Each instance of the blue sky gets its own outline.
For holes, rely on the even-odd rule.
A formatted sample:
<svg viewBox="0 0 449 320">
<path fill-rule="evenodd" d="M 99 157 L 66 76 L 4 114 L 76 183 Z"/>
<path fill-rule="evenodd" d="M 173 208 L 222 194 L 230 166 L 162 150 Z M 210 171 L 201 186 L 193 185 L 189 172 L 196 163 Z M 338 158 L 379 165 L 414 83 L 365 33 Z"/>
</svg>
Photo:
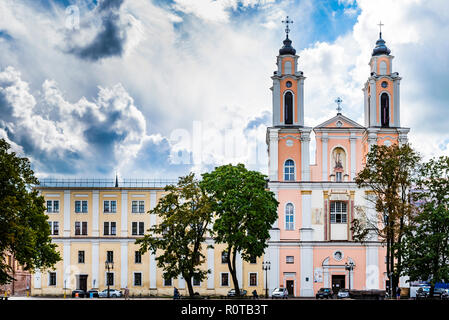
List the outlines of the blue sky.
<svg viewBox="0 0 449 320">
<path fill-rule="evenodd" d="M 383 37 L 395 57 L 392 69 L 401 75 L 401 124 L 411 128 L 410 141 L 426 158 L 449 153 L 449 116 L 448 101 L 449 65 L 447 55 L 449 43 L 449 4 L 442 0 L 423 1 L 351 0 L 326 1 L 222 0 L 111 0 L 107 1 L 71 0 L 5 0 L 0 2 L 0 136 L 8 140 L 16 151 L 30 158 L 38 177 L 112 177 L 117 170 L 122 178 L 175 178 L 192 170 L 201 173 L 221 164 L 243 162 L 253 169 L 267 173 L 265 134 L 271 118 L 271 76 L 275 68 L 276 56 L 285 36 L 282 21 L 287 14 L 293 21 L 290 36 L 300 58 L 299 69 L 305 73 L 305 124 L 313 127 L 335 115 L 335 97 L 343 97 L 343 114 L 363 125 L 363 95 L 361 89 L 369 74 L 368 61 L 378 36 L 378 21 L 384 22 Z M 312 142 L 311 158 L 314 162 L 314 146 Z"/>
</svg>

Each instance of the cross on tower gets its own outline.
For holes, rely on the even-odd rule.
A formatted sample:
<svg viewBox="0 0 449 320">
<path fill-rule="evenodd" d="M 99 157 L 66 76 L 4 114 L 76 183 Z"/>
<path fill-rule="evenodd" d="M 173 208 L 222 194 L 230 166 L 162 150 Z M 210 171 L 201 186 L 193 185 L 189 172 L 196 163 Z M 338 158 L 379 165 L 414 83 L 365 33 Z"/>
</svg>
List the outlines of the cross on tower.
<svg viewBox="0 0 449 320">
<path fill-rule="evenodd" d="M 289 20 L 289 16 L 286 16 L 286 20 L 281 20 L 283 21 L 281 22 L 286 24 L 286 28 L 285 30 L 287 38 L 288 38 L 288 33 L 290 32 L 289 25 L 290 24 L 294 22 L 290 19 Z"/>
<path fill-rule="evenodd" d="M 340 105 L 343 101 L 339 96 L 335 101 L 337 104 L 337 109 L 336 109 L 338 113 L 339 114 L 340 114 L 342 109 Z"/>
<path fill-rule="evenodd" d="M 382 24 L 381 20 L 380 23 L 378 25 L 380 29 L 380 39 L 381 37 L 381 33 L 382 35 L 381 30 L 381 29 L 384 24 Z"/>
</svg>

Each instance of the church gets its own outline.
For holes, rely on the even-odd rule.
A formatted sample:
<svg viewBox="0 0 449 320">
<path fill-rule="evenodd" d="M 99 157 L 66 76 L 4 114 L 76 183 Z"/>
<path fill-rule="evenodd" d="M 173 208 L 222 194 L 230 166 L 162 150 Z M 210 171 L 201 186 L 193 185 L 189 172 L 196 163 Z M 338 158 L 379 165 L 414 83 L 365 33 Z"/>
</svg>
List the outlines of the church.
<svg viewBox="0 0 449 320">
<path fill-rule="evenodd" d="M 304 123 L 304 115 L 311 106 L 304 106 L 305 75 L 300 69 L 300 60 L 289 38 L 288 17 L 287 18 L 286 36 L 276 61 L 277 68 L 272 77 L 272 125 L 267 128 L 266 138 L 269 156 L 269 189 L 274 192 L 279 203 L 277 220 L 270 232 L 270 238 L 265 260 L 271 262 L 268 283 L 270 292 L 277 287 L 286 287 L 292 296 L 312 297 L 321 288 L 332 288 L 335 292 L 342 288 L 366 290 L 386 288 L 388 278 L 386 274 L 386 249 L 373 231 L 364 244 L 354 241 L 350 222 L 360 214 L 377 223 L 382 223 L 369 200 L 370 192 L 357 187 L 354 179 L 365 164 L 366 155 L 373 144 L 386 145 L 407 143 L 408 128 L 400 127 L 400 75 L 392 70 L 393 57 L 383 38 L 381 32 L 369 59 L 370 73 L 363 88 L 364 100 L 364 126 L 341 114 L 340 97 L 336 101 L 338 105 L 336 116 L 313 128 Z M 315 135 L 316 143 L 315 164 L 311 164 L 309 146 L 312 129 Z"/>
</svg>

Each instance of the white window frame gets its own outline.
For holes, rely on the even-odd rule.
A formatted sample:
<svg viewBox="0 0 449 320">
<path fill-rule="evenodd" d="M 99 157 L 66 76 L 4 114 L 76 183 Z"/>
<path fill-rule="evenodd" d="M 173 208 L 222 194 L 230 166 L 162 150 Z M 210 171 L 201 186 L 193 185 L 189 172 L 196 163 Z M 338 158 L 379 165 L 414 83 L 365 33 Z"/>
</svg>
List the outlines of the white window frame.
<svg viewBox="0 0 449 320">
<path fill-rule="evenodd" d="M 344 201 L 332 201 L 330 204 L 329 212 L 330 214 L 329 216 L 331 225 L 332 224 L 347 224 L 348 220 L 348 202 Z M 335 210 L 336 208 L 336 203 L 344 203 L 346 207 L 346 210 L 344 211 L 334 211 L 334 214 L 332 211 L 332 204 L 335 204 Z M 342 222 L 336 222 L 336 214 L 341 214 L 342 219 Z M 345 221 L 343 221 L 343 216 L 345 216 Z M 334 219 L 332 219 L 332 216 L 334 216 Z"/>
<path fill-rule="evenodd" d="M 48 222 L 50 226 L 50 235 L 60 235 L 59 232 L 60 228 L 59 227 L 59 221 L 48 221 Z M 58 227 L 58 234 L 56 234 L 54 233 L 55 229 L 55 223 L 57 223 Z"/>
<path fill-rule="evenodd" d="M 135 250 L 134 253 L 134 264 L 140 264 L 138 265 L 142 264 L 142 253 L 140 253 L 140 262 L 136 262 L 136 252 L 140 252 L 139 250 Z"/>
<path fill-rule="evenodd" d="M 286 261 L 285 259 L 287 265 L 288 264 L 294 264 L 294 259 L 295 261 L 294 256 L 290 256 L 286 256 Z M 290 261 L 289 257 L 290 258 L 290 257 L 292 258 L 290 263 Z"/>
<path fill-rule="evenodd" d="M 117 200 L 103 200 L 103 213 L 106 214 L 113 214 L 117 213 Z M 115 202 L 115 207 L 114 212 L 112 209 L 112 202 Z M 108 206 L 108 211 L 106 211 L 106 202 Z"/>
<path fill-rule="evenodd" d="M 78 250 L 77 260 L 78 262 L 76 263 L 81 264 L 85 264 L 86 262 L 86 254 L 85 250 Z M 84 252 L 83 260 L 84 260 L 83 262 L 79 262 L 80 252 Z"/>
<path fill-rule="evenodd" d="M 290 231 L 295 230 L 295 207 L 293 203 L 292 202 L 288 202 L 285 204 L 284 211 L 284 220 L 285 222 L 284 229 Z M 291 223 L 287 222 L 287 217 L 291 215 L 287 215 L 287 208 L 289 204 L 292 206 L 292 216 L 293 220 Z M 290 229 L 290 223 L 292 227 Z"/>
<path fill-rule="evenodd" d="M 58 278 L 58 274 L 56 270 L 54 271 L 49 271 L 48 273 L 47 286 L 52 287 L 56 287 L 58 283 L 57 278 Z M 53 273 L 55 274 L 55 283 L 54 285 L 50 284 L 50 274 Z"/>
<path fill-rule="evenodd" d="M 199 284 L 195 284 L 194 282 L 194 278 L 192 276 L 192 286 L 197 287 L 201 287 L 202 282 L 200 281 L 199 280 Z"/>
<path fill-rule="evenodd" d="M 134 236 L 141 236 L 145 234 L 145 222 L 143 221 L 132 221 L 131 224 L 131 235 Z M 133 233 L 133 225 L 136 224 L 137 226 L 136 230 L 136 234 Z M 144 233 L 140 234 L 140 225 L 143 224 L 143 232 Z"/>
<path fill-rule="evenodd" d="M 138 214 L 146 213 L 145 212 L 145 200 L 132 200 L 131 205 L 131 213 Z M 143 210 L 140 210 L 141 206 L 141 203 L 143 203 Z M 136 203 L 136 210 L 134 210 L 134 203 Z"/>
<path fill-rule="evenodd" d="M 74 205 L 74 209 L 75 213 L 80 214 L 85 214 L 89 212 L 88 204 L 88 200 L 75 200 Z M 79 202 L 80 204 L 80 211 L 76 211 L 77 206 L 76 203 Z M 86 211 L 83 211 L 84 205 L 83 207 L 83 203 L 86 203 Z"/>
<path fill-rule="evenodd" d="M 253 272 L 248 272 L 248 287 L 257 287 L 258 285 L 258 272 L 251 271 Z M 251 274 L 256 274 L 256 283 L 255 285 L 251 285 Z"/>
<path fill-rule="evenodd" d="M 133 271 L 133 282 L 132 282 L 134 287 L 142 287 L 143 285 L 143 272 L 139 271 L 135 271 L 134 273 Z M 136 280 L 135 276 L 136 274 L 140 274 L 140 283 L 141 281 L 140 285 L 136 285 L 135 282 L 135 278 Z"/>
<path fill-rule="evenodd" d="M 52 214 L 58 214 L 60 211 L 60 200 L 46 200 L 46 212 Z M 58 204 L 58 209 L 59 210 L 55 211 L 55 207 L 54 205 L 56 201 Z M 48 202 L 51 202 L 51 209 L 49 212 Z"/>
<path fill-rule="evenodd" d="M 230 279 L 229 272 L 221 272 L 220 275 L 220 287 L 230 287 Z M 228 283 L 227 285 L 223 285 L 223 281 L 221 280 L 223 280 L 222 276 L 223 274 L 227 274 L 228 278 Z"/>
<path fill-rule="evenodd" d="M 117 234 L 117 222 L 115 221 L 104 221 L 103 224 L 103 235 L 106 236 L 116 236 Z M 105 234 L 105 223 L 108 223 L 108 229 L 107 227 L 108 233 L 109 234 Z M 112 223 L 115 223 L 115 232 L 113 235 L 112 232 Z"/>
<path fill-rule="evenodd" d="M 288 60 L 284 62 L 284 74 L 289 75 L 293 74 L 293 65 L 291 61 Z M 287 70 L 287 65 L 289 65 L 289 70 Z"/>
<path fill-rule="evenodd" d="M 286 181 L 296 181 L 296 164 L 294 160 L 290 158 L 284 161 L 283 170 L 283 180 Z M 286 171 L 285 173 L 287 161 L 292 161 L 293 163 L 293 174 L 290 171 L 288 174 L 290 178 L 291 176 L 292 174 L 293 176 L 293 179 L 286 179 Z"/>
</svg>

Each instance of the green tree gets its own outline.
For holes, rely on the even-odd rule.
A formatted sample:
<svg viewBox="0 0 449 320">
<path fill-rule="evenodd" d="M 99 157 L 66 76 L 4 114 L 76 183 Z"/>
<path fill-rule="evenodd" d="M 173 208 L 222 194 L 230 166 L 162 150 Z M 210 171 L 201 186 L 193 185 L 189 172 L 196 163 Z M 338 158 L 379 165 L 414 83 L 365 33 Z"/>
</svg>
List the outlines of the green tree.
<svg viewBox="0 0 449 320">
<path fill-rule="evenodd" d="M 400 145 L 394 144 L 388 147 L 373 145 L 367 156 L 366 165 L 358 174 L 355 181 L 359 187 L 366 188 L 373 193 L 373 197 L 367 197 L 372 203 L 377 213 L 377 217 L 369 217 L 363 221 L 363 219 L 354 219 L 352 226 L 355 240 L 363 241 L 371 232 L 375 232 L 386 245 L 387 251 L 387 274 L 390 281 L 390 287 L 394 296 L 399 282 L 399 278 L 402 268 L 402 248 L 401 244 L 407 224 L 410 220 L 413 207 L 410 202 L 410 191 L 415 179 L 420 162 L 420 156 L 407 144 Z"/>
<path fill-rule="evenodd" d="M 402 275 L 408 275 L 411 281 L 422 280 L 429 281 L 431 285 L 430 296 L 433 296 L 435 284 L 439 282 L 449 282 L 449 164 L 449 157 L 441 157 L 438 159 L 432 159 L 423 165 L 420 177 L 414 199 L 417 203 L 417 213 L 411 225 L 406 231 L 402 247 L 404 255 Z"/>
<path fill-rule="evenodd" d="M 202 281 L 210 271 L 199 268 L 204 262 L 204 255 L 200 252 L 210 227 L 213 215 L 208 197 L 192 173 L 184 177 L 180 177 L 177 185 L 170 185 L 165 187 L 166 194 L 159 201 L 155 208 L 149 211 L 150 214 L 155 214 L 161 218 L 161 222 L 148 229 L 149 233 L 142 238 L 137 240 L 135 244 L 140 244 L 140 249 L 142 253 L 149 251 L 155 254 L 160 253 L 156 258 L 158 267 L 163 268 L 165 278 L 170 279 L 181 275 L 186 281 L 190 297 L 194 296 L 192 280 L 196 279 Z"/>
<path fill-rule="evenodd" d="M 13 152 L 9 152 L 10 146 L 4 139 L 0 139 L 0 255 L 0 284 L 5 284 L 10 282 L 14 279 L 7 273 L 11 273 L 12 269 L 3 259 L 7 254 L 13 255 L 20 265 L 26 270 L 33 272 L 36 268 L 43 269 L 53 267 L 56 262 L 60 260 L 59 254 L 56 250 L 56 244 L 51 243 L 50 229 L 45 212 L 44 198 L 38 195 L 37 191 L 31 188 L 39 183 L 32 170 L 28 159 L 19 157 Z"/>
<path fill-rule="evenodd" d="M 277 218 L 277 209 L 278 203 L 273 193 L 267 189 L 266 177 L 259 172 L 247 170 L 242 163 L 235 166 L 229 164 L 218 167 L 212 172 L 203 174 L 203 179 L 201 183 L 212 199 L 212 208 L 216 215 L 213 227 L 214 233 L 214 239 L 216 243 L 223 243 L 227 245 L 226 251 L 228 255 L 227 263 L 234 285 L 236 295 L 240 295 L 240 291 L 236 273 L 236 257 L 239 252 L 243 260 L 248 261 L 253 257 L 259 257 L 263 254 L 266 247 L 270 229 Z"/>
</svg>

